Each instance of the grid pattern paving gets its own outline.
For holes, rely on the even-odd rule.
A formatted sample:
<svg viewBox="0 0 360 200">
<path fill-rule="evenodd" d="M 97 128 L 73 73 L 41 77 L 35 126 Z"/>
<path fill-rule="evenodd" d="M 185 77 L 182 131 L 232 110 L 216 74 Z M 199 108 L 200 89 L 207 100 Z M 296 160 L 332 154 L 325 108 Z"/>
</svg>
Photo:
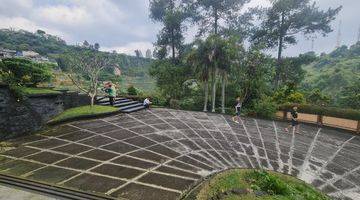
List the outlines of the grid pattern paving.
<svg viewBox="0 0 360 200">
<path fill-rule="evenodd" d="M 360 199 L 360 137 L 349 133 L 324 128 L 302 125 L 301 134 L 287 133 L 283 131 L 286 123 L 249 118 L 244 118 L 240 124 L 232 122 L 230 116 L 195 112 L 164 109 L 154 109 L 130 114 L 125 114 L 93 120 L 76 122 L 59 126 L 40 135 L 22 138 L 17 141 L 21 146 L 0 154 L 0 173 L 8 174 L 28 179 L 86 191 L 104 194 L 121 199 L 141 200 L 176 199 L 202 178 L 215 172 L 234 167 L 245 168 L 262 168 L 292 175 L 313 185 L 334 198 L 343 199 Z"/>
</svg>

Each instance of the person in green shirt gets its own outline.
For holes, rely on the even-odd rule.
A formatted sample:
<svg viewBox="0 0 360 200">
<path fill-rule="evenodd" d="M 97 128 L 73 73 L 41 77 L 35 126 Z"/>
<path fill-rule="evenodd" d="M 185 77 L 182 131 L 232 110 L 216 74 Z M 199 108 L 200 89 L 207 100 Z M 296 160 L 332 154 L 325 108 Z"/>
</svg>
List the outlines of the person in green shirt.
<svg viewBox="0 0 360 200">
<path fill-rule="evenodd" d="M 114 104 L 116 96 L 116 91 L 115 87 L 112 83 L 108 83 L 106 86 L 105 92 L 106 92 L 109 98 L 110 105 L 113 106 L 114 106 Z"/>
</svg>

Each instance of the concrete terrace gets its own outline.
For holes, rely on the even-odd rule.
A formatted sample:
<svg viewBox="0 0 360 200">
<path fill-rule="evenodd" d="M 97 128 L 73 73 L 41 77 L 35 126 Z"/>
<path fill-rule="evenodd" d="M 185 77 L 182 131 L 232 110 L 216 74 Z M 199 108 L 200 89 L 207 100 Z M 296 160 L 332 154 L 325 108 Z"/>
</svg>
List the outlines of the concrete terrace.
<svg viewBox="0 0 360 200">
<path fill-rule="evenodd" d="M 341 131 L 305 125 L 301 125 L 301 134 L 284 133 L 283 129 L 288 124 L 281 122 L 247 118 L 240 124 L 233 123 L 230 116 L 164 109 L 152 109 L 152 110 L 120 115 L 87 121 L 75 122 L 60 126 L 43 134 L 19 139 L 19 147 L 0 154 L 0 173 L 75 189 L 103 194 L 120 199 L 142 200 L 177 199 L 191 186 L 204 177 L 212 173 L 233 167 L 248 168 L 263 168 L 293 175 L 311 184 L 336 199 L 360 199 L 360 136 Z"/>
</svg>

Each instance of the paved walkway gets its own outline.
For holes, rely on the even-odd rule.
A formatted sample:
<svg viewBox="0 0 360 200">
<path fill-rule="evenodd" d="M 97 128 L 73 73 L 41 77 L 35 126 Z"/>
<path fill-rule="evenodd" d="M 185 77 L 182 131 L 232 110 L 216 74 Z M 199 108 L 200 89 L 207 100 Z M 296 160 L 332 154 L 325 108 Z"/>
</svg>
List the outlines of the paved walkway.
<svg viewBox="0 0 360 200">
<path fill-rule="evenodd" d="M 50 197 L 35 193 L 6 186 L 2 185 L 0 185 L 0 200 L 55 200 L 55 198 Z"/>
<path fill-rule="evenodd" d="M 41 135 L 19 140 L 21 146 L 0 155 L 0 173 L 13 175 L 28 179 L 51 183 L 56 185 L 104 194 L 114 197 L 135 200 L 141 200 L 176 199 L 185 191 L 203 177 L 215 172 L 233 167 L 252 168 L 263 168 L 293 175 L 311 184 L 331 196 L 341 199 L 360 199 L 360 137 L 349 133 L 325 128 L 321 129 L 312 126 L 302 125 L 301 134 L 285 133 L 283 130 L 287 123 L 247 118 L 240 124 L 232 122 L 230 116 L 219 115 L 196 112 L 179 111 L 164 109 L 152 109 L 152 110 L 103 118 L 95 120 L 76 122 L 58 127 Z"/>
</svg>

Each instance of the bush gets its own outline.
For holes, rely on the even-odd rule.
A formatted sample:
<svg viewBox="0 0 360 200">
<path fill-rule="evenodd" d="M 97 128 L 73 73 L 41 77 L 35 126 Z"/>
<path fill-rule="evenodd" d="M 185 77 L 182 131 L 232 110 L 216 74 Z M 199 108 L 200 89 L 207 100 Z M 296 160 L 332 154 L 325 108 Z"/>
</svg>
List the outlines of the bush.
<svg viewBox="0 0 360 200">
<path fill-rule="evenodd" d="M 304 113 L 320 115 L 334 117 L 349 119 L 356 120 L 360 120 L 360 112 L 359 110 L 351 109 L 344 109 L 333 107 L 324 107 L 315 105 L 303 104 L 284 104 L 280 106 L 279 105 L 279 109 L 283 111 L 288 111 L 292 109 L 292 107 L 297 106 L 299 112 Z"/>
<path fill-rule="evenodd" d="M 134 95 L 134 96 L 138 94 L 138 91 L 137 90 L 134 86 L 130 86 L 127 90 L 128 95 Z"/>
<path fill-rule="evenodd" d="M 180 105 L 179 100 L 173 99 L 171 99 L 169 103 L 170 108 L 176 109 L 180 109 Z"/>
<path fill-rule="evenodd" d="M 270 97 L 265 97 L 255 102 L 253 110 L 256 116 L 264 118 L 273 118 L 275 113 L 276 113 L 277 109 L 277 105 L 274 103 Z"/>
<path fill-rule="evenodd" d="M 21 86 L 29 85 L 36 86 L 38 83 L 51 81 L 52 75 L 51 70 L 52 64 L 36 63 L 29 60 L 14 58 L 5 58 L 0 65 L 1 78 L 4 83 L 11 84 L 15 84 Z"/>
</svg>

